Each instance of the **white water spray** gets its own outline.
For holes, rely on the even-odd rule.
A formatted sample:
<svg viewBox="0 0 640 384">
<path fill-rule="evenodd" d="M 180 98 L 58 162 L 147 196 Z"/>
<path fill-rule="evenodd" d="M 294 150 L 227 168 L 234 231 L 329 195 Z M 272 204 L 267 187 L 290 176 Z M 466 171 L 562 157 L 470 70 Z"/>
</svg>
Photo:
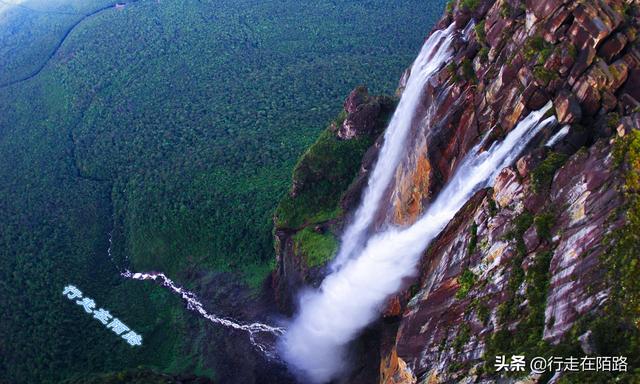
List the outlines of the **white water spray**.
<svg viewBox="0 0 640 384">
<path fill-rule="evenodd" d="M 552 147 L 561 140 L 568 135 L 569 132 L 571 127 L 570 125 L 565 125 L 554 135 L 553 135 L 545 145 L 545 147 L 549 147 L 550 148 Z"/>
<path fill-rule="evenodd" d="M 301 296 L 300 311 L 281 340 L 282 356 L 310 380 L 317 383 L 323 383 L 334 379 L 346 369 L 346 347 L 369 324 L 379 316 L 379 311 L 387 298 L 399 289 L 404 279 L 413 275 L 421 254 L 474 193 L 493 184 L 495 178 L 503 168 L 512 164 L 532 138 L 544 127 L 556 122 L 555 117 L 540 121 L 552 105 L 550 101 L 542 110 L 533 112 L 513 129 L 502 142 L 493 144 L 488 150 L 480 153 L 481 143 L 474 147 L 464 159 L 452 178 L 425 213 L 416 223 L 404 229 L 394 228 L 370 238 L 358 257 L 347 261 L 340 270 L 328 276 L 323 282 L 319 290 L 306 292 Z"/>
<path fill-rule="evenodd" d="M 425 43 L 411 69 L 409 78 L 401 99 L 385 133 L 383 146 L 381 150 L 375 167 L 369 179 L 367 188 L 364 194 L 362 203 L 357 210 L 353 222 L 345 231 L 342 237 L 342 246 L 332 265 L 334 271 L 340 268 L 363 247 L 367 232 L 370 228 L 383 196 L 391 181 L 395 170 L 405 150 L 406 139 L 416 116 L 417 107 L 421 102 L 425 86 L 433 74 L 437 72 L 451 56 L 452 52 L 451 47 L 454 25 L 452 24 L 448 29 L 434 32 Z"/>
</svg>

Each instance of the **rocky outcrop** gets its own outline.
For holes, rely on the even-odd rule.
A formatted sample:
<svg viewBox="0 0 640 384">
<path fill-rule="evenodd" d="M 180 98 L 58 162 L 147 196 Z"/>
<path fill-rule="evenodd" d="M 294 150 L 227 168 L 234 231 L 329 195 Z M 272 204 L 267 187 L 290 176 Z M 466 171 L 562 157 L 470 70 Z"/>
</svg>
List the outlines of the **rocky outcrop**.
<svg viewBox="0 0 640 384">
<path fill-rule="evenodd" d="M 640 7 L 637 2 L 618 0 L 567 1 L 455 0 L 436 28 L 441 29 L 455 22 L 454 53 L 450 62 L 424 87 L 422 104 L 408 136 L 406 150 L 378 215 L 378 225 L 410 225 L 421 216 L 471 148 L 479 144 L 485 148 L 502 139 L 523 117 L 552 101 L 557 124 L 540 131 L 515 165 L 502 171 L 492 188 L 475 194 L 422 256 L 419 275 L 406 290 L 390 298 L 380 314 L 389 330 L 380 340 L 379 383 L 412 383 L 495 382 L 500 376 L 492 367 L 496 355 L 568 353 L 585 354 L 602 352 L 602 321 L 617 303 L 610 272 L 622 267 L 608 257 L 616 246 L 610 239 L 628 225 L 629 215 L 624 213 L 630 197 L 620 159 L 619 143 L 640 129 L 640 43 L 636 37 L 640 22 Z M 338 132 L 340 138 L 356 137 L 367 129 L 357 128 L 375 108 L 356 90 L 345 103 L 353 118 L 346 117 Z M 342 209 L 347 213 L 357 205 L 357 198 L 381 142 L 377 141 L 363 159 L 360 176 Z M 637 337 L 637 324 L 627 322 L 621 327 Z M 545 382 L 551 377 L 531 375 L 528 382 Z M 401 95 L 410 74 L 406 71 L 397 92 Z M 582 382 L 564 373 L 566 381 Z"/>
<path fill-rule="evenodd" d="M 376 159 L 381 135 L 395 106 L 395 101 L 389 97 L 369 95 L 365 87 L 360 86 L 353 90 L 344 102 L 344 109 L 337 119 L 331 123 L 315 144 L 304 154 L 295 168 L 292 187 L 289 194 L 281 202 L 274 217 L 274 239 L 277 267 L 272 276 L 272 286 L 278 306 L 283 312 L 291 314 L 295 306 L 295 296 L 302 286 L 314 286 L 322 280 L 325 266 L 337 248 L 337 241 L 345 215 L 357 206 L 369 172 Z"/>
<path fill-rule="evenodd" d="M 344 105 L 344 109 L 346 113 L 346 117 L 338 129 L 337 136 L 341 139 L 346 140 L 365 135 L 370 135 L 375 128 L 377 119 L 380 113 L 381 106 L 377 98 L 373 98 L 368 95 L 367 89 L 361 86 L 354 89 L 345 101 Z"/>
<path fill-rule="evenodd" d="M 558 120 L 562 124 L 570 124 L 575 123 L 581 120 L 582 116 L 582 112 L 581 107 L 575 97 L 571 92 L 567 90 L 562 90 L 555 99 L 554 103 Z"/>
<path fill-rule="evenodd" d="M 423 259 L 420 288 L 403 313 L 395 346 L 397 353 L 419 378 L 438 377 L 438 382 L 455 381 L 481 363 L 489 341 L 498 330 L 516 330 L 551 343 L 558 343 L 578 319 L 600 308 L 607 296 L 607 289 L 599 259 L 605 248 L 601 245 L 605 235 L 620 227 L 622 221 L 615 215 L 623 200 L 618 188 L 622 179 L 612 161 L 610 144 L 601 140 L 589 150 L 577 153 L 556 174 L 552 186 L 537 193 L 533 191 L 536 174 L 531 172 L 523 180 L 515 169 L 505 169 L 500 175 L 493 190 L 478 195 L 471 200 L 433 244 Z M 537 286 L 546 287 L 546 301 L 534 308 L 528 291 Z M 534 279 L 530 270 L 543 260 L 545 274 Z M 543 334 L 535 335 L 535 328 L 518 328 L 519 324 L 535 324 L 543 329 Z M 469 271 L 472 283 L 464 282 L 465 271 Z"/>
<path fill-rule="evenodd" d="M 613 159 L 613 135 L 624 135 L 640 127 L 636 115 L 639 96 L 633 87 L 640 71 L 636 30 L 639 24 L 637 4 L 620 1 L 565 2 L 560 0 L 519 3 L 510 1 L 480 1 L 472 11 L 458 2 L 440 23 L 440 27 L 454 21 L 468 32 L 460 34 L 454 63 L 442 71 L 438 84 L 430 84 L 427 94 L 447 89 L 446 94 L 429 99 L 435 112 L 429 132 L 418 126 L 406 158 L 398 170 L 390 198 L 388 218 L 399 224 L 414 223 L 450 176 L 461 158 L 487 132 L 486 146 L 513 128 L 519 119 L 552 100 L 558 122 L 569 132 L 550 149 L 543 146 L 555 131 L 542 132 L 515 167 L 502 171 L 492 190 L 481 192 L 471 199 L 424 255 L 415 296 L 404 292 L 391 299 L 383 314 L 397 318 L 399 329 L 391 346 L 382 352 L 381 382 L 412 383 L 474 382 L 495 377 L 488 361 L 500 352 L 509 355 L 527 346 L 527 337 L 551 349 L 574 342 L 578 321 L 603 311 L 611 288 L 602 259 L 607 250 L 606 239 L 625 223 L 620 209 L 624 204 L 623 177 Z M 518 347 L 502 339 L 518 340 Z M 530 377 L 536 383 L 541 377 Z"/>
<path fill-rule="evenodd" d="M 276 304 L 282 312 L 288 315 L 292 315 L 297 304 L 295 301 L 296 295 L 303 287 L 316 285 L 321 279 L 323 275 L 321 270 L 321 266 L 310 267 L 306 261 L 305 255 L 295 247 L 295 235 L 300 231 L 290 230 L 276 229 L 274 233 L 275 242 L 276 264 L 276 269 L 272 275 L 272 286 L 275 296 Z"/>
<path fill-rule="evenodd" d="M 492 130 L 490 143 L 513 128 L 521 117 L 553 100 L 560 123 L 586 126 L 599 131 L 605 138 L 609 133 L 605 121 L 615 113 L 628 114 L 640 96 L 628 84 L 628 79 L 636 80 L 640 71 L 636 41 L 636 20 L 630 14 L 635 8 L 622 1 L 594 2 L 538 1 L 534 2 L 492 1 L 476 1 L 472 10 L 466 2 L 455 2 L 451 12 L 442 19 L 438 29 L 454 21 L 461 31 L 456 36 L 456 52 L 451 64 L 442 70 L 437 82 L 430 83 L 425 89 L 424 108 L 429 111 L 428 117 L 415 124 L 405 158 L 398 172 L 388 198 L 390 207 L 385 221 L 400 223 L 412 223 L 451 175 L 458 162 L 478 140 L 480 136 Z"/>
</svg>

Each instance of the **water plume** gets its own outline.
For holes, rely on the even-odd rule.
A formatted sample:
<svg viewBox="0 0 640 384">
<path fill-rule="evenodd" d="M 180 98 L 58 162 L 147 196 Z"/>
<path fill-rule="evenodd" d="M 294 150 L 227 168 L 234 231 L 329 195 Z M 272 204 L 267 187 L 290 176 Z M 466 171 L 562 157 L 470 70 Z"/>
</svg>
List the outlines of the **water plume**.
<svg viewBox="0 0 640 384">
<path fill-rule="evenodd" d="M 336 378 L 346 370 L 348 344 L 369 324 L 379 316 L 379 311 L 389 297 L 400 289 L 404 279 L 414 275 L 419 258 L 429 244 L 443 229 L 470 197 L 480 189 L 493 185 L 496 177 L 503 168 L 512 164 L 535 135 L 544 127 L 556 123 L 555 117 L 543 118 L 553 105 L 549 102 L 543 109 L 533 112 L 519 123 L 502 142 L 495 143 L 485 151 L 481 151 L 482 143 L 475 146 L 463 160 L 451 179 L 418 221 L 407 228 L 392 228 L 371 237 L 357 257 L 347 260 L 340 269 L 327 277 L 318 290 L 304 292 L 300 299 L 300 311 L 288 328 L 280 343 L 281 352 L 286 361 L 308 380 L 317 383 L 324 383 Z"/>
<path fill-rule="evenodd" d="M 355 214 L 353 221 L 345 231 L 342 237 L 342 247 L 331 265 L 334 271 L 340 268 L 350 258 L 360 250 L 380 204 L 382 198 L 392 179 L 394 172 L 404 152 L 407 137 L 413 122 L 417 117 L 417 111 L 423 97 L 424 88 L 429 80 L 446 62 L 451 57 L 454 25 L 446 29 L 435 31 L 424 44 L 417 58 L 411 68 L 410 74 L 402 97 L 384 135 L 384 144 L 381 150 L 375 167 L 369 179 L 361 204 Z"/>
</svg>

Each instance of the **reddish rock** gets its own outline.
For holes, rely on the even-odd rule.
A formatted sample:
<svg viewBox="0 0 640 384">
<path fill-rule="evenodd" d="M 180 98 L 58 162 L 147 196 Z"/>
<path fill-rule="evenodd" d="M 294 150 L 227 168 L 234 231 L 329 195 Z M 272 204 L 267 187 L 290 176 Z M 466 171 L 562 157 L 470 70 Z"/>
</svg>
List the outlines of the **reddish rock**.
<svg viewBox="0 0 640 384">
<path fill-rule="evenodd" d="M 554 77 L 556 78 L 551 79 L 548 84 L 545 88 L 545 91 L 549 93 L 550 94 L 555 94 L 557 93 L 566 86 L 566 81 L 563 79 L 558 77 Z"/>
<path fill-rule="evenodd" d="M 522 185 L 519 182 L 519 174 L 511 167 L 507 167 L 498 174 L 493 187 L 493 195 L 492 197 L 498 207 L 504 208 L 512 205 L 513 201 L 523 193 Z"/>
<path fill-rule="evenodd" d="M 588 35 L 587 42 L 595 48 L 622 22 L 622 17 L 614 11 L 604 2 L 598 2 L 599 7 L 593 3 L 584 2 L 577 6 L 573 13 L 575 20 L 575 24 L 580 26 Z M 576 44 L 579 46 L 584 47 L 584 45 Z"/>
<path fill-rule="evenodd" d="M 574 94 L 567 90 L 563 90 L 555 97 L 554 104 L 558 120 L 560 124 L 570 124 L 578 122 L 582 119 L 582 110 Z"/>
<path fill-rule="evenodd" d="M 583 50 L 595 47 L 595 43 L 592 37 L 588 31 L 581 26 L 578 22 L 574 22 L 571 26 L 567 32 L 571 41 L 579 50 Z"/>
<path fill-rule="evenodd" d="M 468 303 L 474 301 L 482 303 L 491 314 L 510 297 L 507 286 L 515 253 L 515 243 L 501 240 L 520 212 L 512 207 L 522 204 L 527 195 L 508 192 L 518 190 L 519 180 L 506 170 L 498 179 L 494 191 L 500 195 L 510 194 L 510 204 L 501 204 L 493 217 L 483 213 L 487 206 L 483 201 L 472 199 L 440 235 L 425 254 L 422 270 L 422 289 L 420 298 L 408 306 L 401 321 L 395 345 L 398 354 L 418 378 L 438 375 L 445 382 L 456 382 L 460 380 L 449 380 L 447 368 L 450 364 L 473 364 L 482 360 L 485 340 L 494 333 L 496 325 L 494 318 L 485 323 L 475 309 L 470 309 Z M 568 207 L 558 212 L 556 228 L 561 237 L 551 244 L 553 255 L 548 303 L 545 312 L 545 324 L 551 324 L 550 318 L 554 316 L 555 324 L 545 329 L 545 338 L 555 343 L 584 314 L 602 306 L 606 295 L 601 292 L 605 279 L 597 259 L 604 250 L 602 243 L 607 228 L 603 221 L 621 204 L 621 195 L 614 186 L 618 179 L 608 154 L 611 148 L 602 141 L 587 153 L 580 153 L 574 156 L 556 177 L 553 190 L 535 204 L 528 205 L 535 215 L 549 210 L 553 207 Z M 534 225 L 523 234 L 526 252 L 522 266 L 525 271 L 535 262 L 542 244 Z M 459 288 L 457 278 L 465 267 L 477 273 L 475 286 L 483 289 L 470 290 L 466 297 L 456 297 Z M 467 251 L 471 223 L 476 223 L 478 244 L 489 239 L 489 245 L 480 247 L 479 251 L 471 255 Z M 458 346 L 462 352 L 456 353 L 452 346 L 463 325 L 471 331 L 463 346 Z M 526 314 L 526 303 L 521 311 Z"/>
<path fill-rule="evenodd" d="M 600 93 L 597 88 L 595 88 L 586 76 L 584 76 L 574 84 L 573 89 L 577 98 L 581 105 L 585 114 L 589 116 L 593 116 L 600 108 L 600 101 L 601 97 Z"/>
<path fill-rule="evenodd" d="M 396 349 L 394 347 L 389 356 L 384 357 L 380 365 L 380 384 L 416 384 L 416 379 L 404 360 L 398 356 Z"/>
<path fill-rule="evenodd" d="M 526 0 L 526 5 L 528 10 L 531 10 L 537 19 L 545 19 L 556 11 L 565 1 L 559 0 Z"/>
<path fill-rule="evenodd" d="M 551 262 L 551 271 L 552 275 L 545 314 L 546 319 L 554 318 L 553 325 L 545 329 L 545 339 L 554 342 L 559 340 L 578 318 L 595 307 L 602 305 L 607 296 L 603 291 L 604 272 L 599 263 L 600 255 L 606 250 L 602 240 L 608 231 L 618 226 L 620 222 L 608 220 L 622 202 L 622 197 L 615 186 L 621 181 L 614 169 L 613 160 L 609 154 L 612 148 L 605 142 L 600 142 L 586 153 L 578 153 L 559 171 L 550 195 L 552 201 L 562 201 L 564 207 L 556 221 L 556 225 L 564 229 Z"/>
<path fill-rule="evenodd" d="M 346 118 L 338 129 L 337 136 L 341 139 L 346 140 L 371 133 L 375 127 L 377 118 L 381 110 L 379 102 L 373 98 L 369 97 L 366 87 L 358 87 L 349 95 L 344 104 L 344 108 L 347 114 Z"/>
<path fill-rule="evenodd" d="M 571 14 L 570 10 L 566 7 L 559 7 L 556 11 L 548 20 L 545 25 L 544 32 L 549 35 L 553 36 L 568 18 Z M 537 3 L 542 3 L 541 1 Z"/>
<path fill-rule="evenodd" d="M 486 35 L 486 40 L 490 47 L 498 47 L 498 45 L 504 42 L 503 35 L 504 31 L 508 30 L 511 25 L 512 21 L 507 19 L 499 19 L 488 28 Z"/>
<path fill-rule="evenodd" d="M 402 306 L 400 298 L 398 295 L 394 295 L 391 299 L 388 300 L 384 310 L 382 316 L 386 318 L 399 316 L 402 312 Z"/>
<path fill-rule="evenodd" d="M 626 83 L 620 90 L 622 94 L 627 94 L 635 100 L 640 101 L 640 69 L 633 69 L 629 71 L 628 78 Z"/>
<path fill-rule="evenodd" d="M 357 87 L 349 94 L 344 103 L 344 108 L 347 114 L 352 114 L 356 112 L 360 106 L 368 101 L 369 97 L 367 88 L 363 86 Z"/>
<path fill-rule="evenodd" d="M 598 50 L 598 55 L 604 58 L 607 62 L 611 62 L 613 58 L 617 55 L 623 50 L 626 45 L 628 41 L 626 35 L 618 33 L 612 37 L 608 38 Z"/>
<path fill-rule="evenodd" d="M 534 169 L 544 158 L 547 152 L 543 149 L 538 149 L 540 150 L 535 150 L 528 154 L 522 157 L 516 162 L 516 167 L 521 178 L 526 178 L 532 169 Z"/>
<path fill-rule="evenodd" d="M 577 80 L 589 67 L 593 62 L 596 56 L 596 50 L 592 47 L 588 47 L 588 48 L 581 50 L 577 58 L 573 67 L 570 72 L 569 79 L 569 84 L 573 85 Z"/>
<path fill-rule="evenodd" d="M 503 129 L 508 132 L 514 127 L 520 119 L 525 109 L 525 105 L 523 101 L 523 96 L 520 91 L 519 87 L 517 88 L 512 88 L 505 98 L 504 103 L 512 107 L 503 109 L 500 120 L 500 124 Z"/>
<path fill-rule="evenodd" d="M 540 88 L 534 84 L 529 85 L 523 93 L 523 99 L 525 103 L 526 108 L 530 110 L 537 110 L 541 108 L 549 101 L 549 97 L 546 91 Z"/>
<path fill-rule="evenodd" d="M 560 63 L 558 67 L 558 72 L 561 77 L 566 77 L 574 65 L 576 60 L 575 56 L 575 52 L 573 52 L 573 47 L 568 43 L 563 43 L 555 54 L 559 57 Z"/>
<path fill-rule="evenodd" d="M 544 68 L 550 71 L 558 73 L 563 64 L 562 61 L 563 57 L 563 53 L 558 49 L 556 50 L 554 50 L 554 51 L 544 64 Z"/>
<path fill-rule="evenodd" d="M 524 66 L 518 71 L 518 78 L 523 86 L 527 86 L 528 85 L 532 82 L 534 77 L 532 72 L 528 67 Z"/>
<path fill-rule="evenodd" d="M 536 250 L 536 249 L 540 244 L 540 239 L 535 226 L 532 226 L 524 233 L 523 238 L 524 242 L 527 253 L 531 253 Z"/>
<path fill-rule="evenodd" d="M 618 60 L 609 66 L 609 72 L 611 75 L 611 81 L 609 85 L 607 90 L 613 93 L 617 91 L 626 81 L 628 77 L 629 67 L 625 61 L 621 59 L 622 60 Z"/>
<path fill-rule="evenodd" d="M 545 40 L 546 40 L 554 44 L 559 43 L 557 42 L 562 41 L 566 39 L 568 28 L 569 30 L 570 25 L 563 24 L 552 34 L 546 34 L 545 32 Z"/>
</svg>

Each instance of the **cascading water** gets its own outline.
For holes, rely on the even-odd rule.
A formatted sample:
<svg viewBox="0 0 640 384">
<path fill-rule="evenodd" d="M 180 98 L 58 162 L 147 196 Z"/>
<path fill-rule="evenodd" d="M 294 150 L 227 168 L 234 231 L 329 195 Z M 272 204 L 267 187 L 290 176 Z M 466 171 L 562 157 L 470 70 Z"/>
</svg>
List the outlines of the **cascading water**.
<svg viewBox="0 0 640 384">
<path fill-rule="evenodd" d="M 195 312 L 212 323 L 226 327 L 246 332 L 252 345 L 270 359 L 277 359 L 275 347 L 275 340 L 285 332 L 284 328 L 276 327 L 257 322 L 246 324 L 229 319 L 217 316 L 206 311 L 202 303 L 194 293 L 189 291 L 175 283 L 163 273 L 134 273 L 126 269 L 120 271 L 120 275 L 124 278 L 143 281 L 146 280 L 152 280 L 158 282 L 162 285 L 181 297 L 186 303 L 187 309 Z M 107 252 L 109 257 L 113 263 L 117 268 L 117 264 L 114 259 L 112 250 L 113 242 L 112 232 L 109 232 L 108 237 L 109 246 Z"/>
<path fill-rule="evenodd" d="M 352 223 L 345 231 L 342 237 L 342 246 L 332 265 L 334 271 L 338 269 L 362 248 L 364 240 L 377 212 L 380 201 L 391 181 L 393 173 L 397 166 L 405 149 L 405 143 L 413 122 L 416 117 L 416 110 L 422 99 L 425 85 L 434 73 L 439 70 L 451 56 L 451 47 L 454 25 L 444 30 L 435 31 L 425 43 L 411 69 L 409 78 L 401 99 L 385 133 L 383 146 L 380 152 L 377 163 L 369 179 L 367 188 L 364 194 L 362 203 L 357 210 Z"/>
<path fill-rule="evenodd" d="M 540 129 L 556 122 L 554 117 L 542 120 L 543 115 L 551 108 L 551 103 L 522 120 L 501 143 L 495 143 L 486 151 L 480 153 L 481 143 L 474 147 L 461 163 L 450 181 L 419 220 L 408 228 L 392 228 L 368 238 L 374 219 L 403 154 L 410 129 L 417 118 L 425 85 L 451 56 L 454 25 L 446 29 L 434 32 L 424 45 L 412 68 L 403 96 L 385 133 L 384 144 L 353 222 L 342 237 L 341 248 L 332 266 L 333 272 L 323 282 L 319 290 L 304 292 L 300 298 L 300 311 L 287 330 L 261 323 L 245 324 L 208 313 L 195 294 L 177 285 L 163 273 L 133 273 L 126 269 L 120 273 L 122 277 L 135 280 L 153 280 L 177 294 L 186 302 L 188 308 L 215 324 L 247 332 L 251 343 L 268 358 L 277 358 L 273 344 L 274 339 L 280 337 L 279 350 L 286 361 L 313 382 L 324 383 L 334 378 L 346 369 L 346 350 L 349 342 L 353 340 L 363 328 L 377 318 L 379 309 L 387 298 L 401 287 L 402 281 L 413 274 L 420 256 L 429 243 L 446 225 L 469 198 L 481 188 L 491 185 L 502 168 L 511 164 Z M 108 254 L 112 258 L 112 238 L 110 232 Z M 257 339 L 267 336 L 267 343 Z"/>
<path fill-rule="evenodd" d="M 161 284 L 180 296 L 187 304 L 188 309 L 196 312 L 204 318 L 215 324 L 230 328 L 247 332 L 252 345 L 269 358 L 275 359 L 276 355 L 273 340 L 268 340 L 268 343 L 264 343 L 258 340 L 260 336 L 269 336 L 274 339 L 284 333 L 284 329 L 267 325 L 262 323 L 257 323 L 244 324 L 228 319 L 216 316 L 207 312 L 195 294 L 177 285 L 163 273 L 133 273 L 126 269 L 120 276 L 135 280 L 148 280 L 159 281 Z"/>
<path fill-rule="evenodd" d="M 549 139 L 545 146 L 550 148 L 567 136 L 570 130 L 571 126 L 569 125 L 565 125 L 554 135 Z"/>
<path fill-rule="evenodd" d="M 502 142 L 493 144 L 488 150 L 480 153 L 481 143 L 474 147 L 464 159 L 449 182 L 419 220 L 407 228 L 393 228 L 370 238 L 358 256 L 345 262 L 342 268 L 327 277 L 318 290 L 303 293 L 300 300 L 300 311 L 280 341 L 281 352 L 286 361 L 299 370 L 307 379 L 317 383 L 324 383 L 334 378 L 346 369 L 346 348 L 359 332 L 378 317 L 380 308 L 388 297 L 399 290 L 404 279 L 413 275 L 421 254 L 471 196 L 480 189 L 492 185 L 496 176 L 503 168 L 512 164 L 532 138 L 544 127 L 556 123 L 555 117 L 541 120 L 551 107 L 550 101 L 543 109 L 533 112 L 516 126 Z"/>
</svg>

